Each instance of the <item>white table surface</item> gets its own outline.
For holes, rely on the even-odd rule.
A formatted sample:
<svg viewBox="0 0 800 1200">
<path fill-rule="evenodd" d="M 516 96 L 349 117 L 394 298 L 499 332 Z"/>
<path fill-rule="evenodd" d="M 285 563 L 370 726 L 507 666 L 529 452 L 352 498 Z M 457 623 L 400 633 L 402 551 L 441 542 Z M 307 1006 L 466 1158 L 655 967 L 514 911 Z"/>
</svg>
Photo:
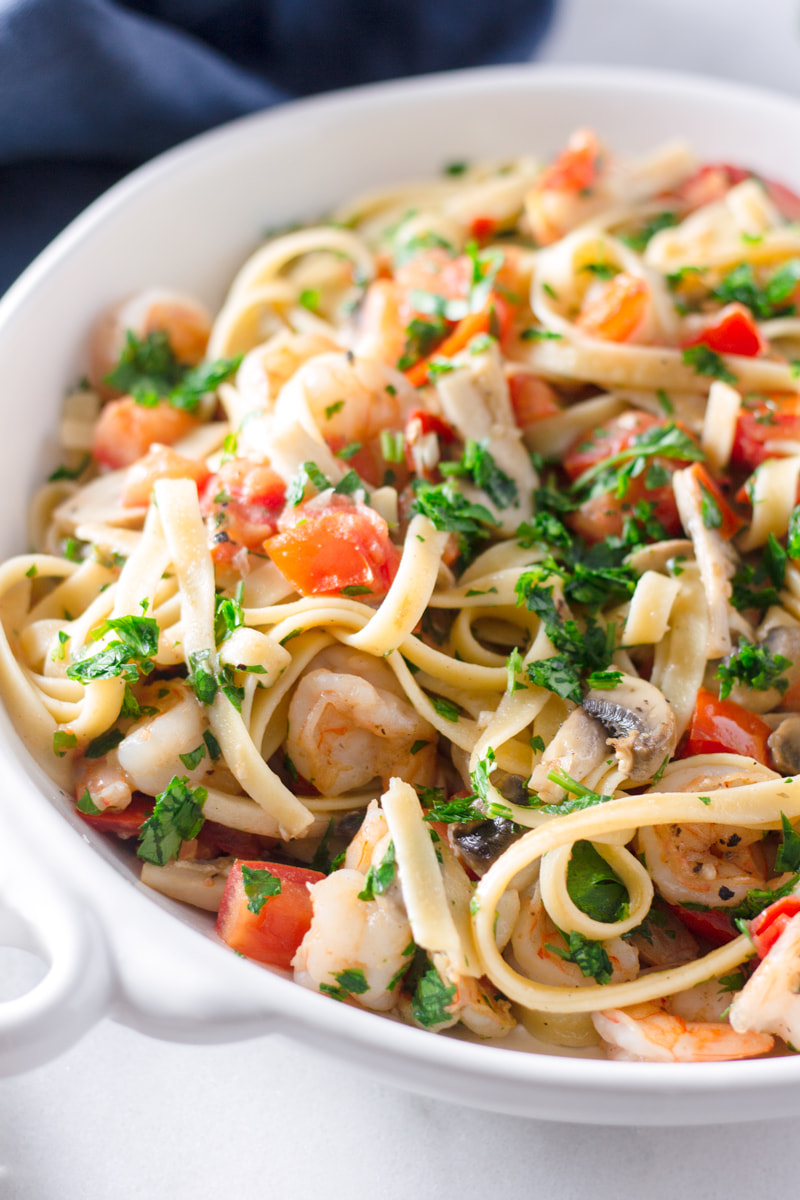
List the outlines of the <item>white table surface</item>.
<svg viewBox="0 0 800 1200">
<path fill-rule="evenodd" d="M 505 1197 L 649 1199 L 781 1196 L 796 1184 L 795 1120 L 760 1122 L 756 1110 L 749 1125 L 692 1129 L 603 1129 L 501 1117 L 424 1099 L 372 1082 L 349 1069 L 277 1037 L 229 1047 L 187 1047 L 157 1043 L 106 1020 L 61 1059 L 24 1076 L 0 1082 L 0 1196 L 12 1200 L 197 1200 L 212 1196 L 324 1197 L 329 1200 L 472 1197 L 502 1192 Z M 571 0 L 562 0 L 557 21 L 538 58 L 551 62 L 606 62 L 684 69 L 800 93 L 800 0 Z"/>
</svg>

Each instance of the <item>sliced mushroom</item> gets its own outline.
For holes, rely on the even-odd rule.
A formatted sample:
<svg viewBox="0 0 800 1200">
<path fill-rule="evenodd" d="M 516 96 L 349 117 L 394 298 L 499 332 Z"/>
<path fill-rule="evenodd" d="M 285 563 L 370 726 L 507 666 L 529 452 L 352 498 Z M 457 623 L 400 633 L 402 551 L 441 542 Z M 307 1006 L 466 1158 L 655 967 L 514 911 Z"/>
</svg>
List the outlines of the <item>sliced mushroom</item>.
<svg viewBox="0 0 800 1200">
<path fill-rule="evenodd" d="M 589 692 L 583 702 L 583 710 L 600 722 L 609 735 L 608 743 L 614 747 L 619 764 L 631 783 L 642 783 L 652 778 L 664 761 L 672 756 L 677 742 L 677 729 L 674 715 L 668 701 L 658 689 L 647 681 L 623 674 L 619 684 L 614 689 L 594 689 Z"/>
<path fill-rule="evenodd" d="M 450 831 L 454 849 L 461 862 L 481 877 L 519 834 L 514 823 L 504 818 L 493 818 L 474 824 L 455 826 Z"/>
<path fill-rule="evenodd" d="M 606 730 L 601 723 L 588 715 L 584 708 L 577 708 L 565 720 L 555 737 L 546 748 L 542 758 L 533 770 L 528 785 L 541 799 L 555 804 L 564 798 L 564 790 L 547 778 L 550 772 L 556 769 L 579 781 L 583 780 L 608 757 Z"/>
<path fill-rule="evenodd" d="M 786 717 L 768 738 L 768 745 L 774 767 L 785 776 L 792 776 L 800 774 L 800 715 L 792 715 Z"/>
</svg>

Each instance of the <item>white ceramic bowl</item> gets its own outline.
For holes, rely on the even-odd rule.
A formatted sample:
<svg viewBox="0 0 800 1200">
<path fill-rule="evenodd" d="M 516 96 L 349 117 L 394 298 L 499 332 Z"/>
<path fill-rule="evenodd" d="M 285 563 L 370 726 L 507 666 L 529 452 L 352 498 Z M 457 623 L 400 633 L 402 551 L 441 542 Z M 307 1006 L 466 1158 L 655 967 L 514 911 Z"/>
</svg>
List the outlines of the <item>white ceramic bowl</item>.
<svg viewBox="0 0 800 1200">
<path fill-rule="evenodd" d="M 687 137 L 701 157 L 747 165 L 800 188 L 800 105 L 786 98 L 695 78 L 616 70 L 518 68 L 480 71 L 388 85 L 311 100 L 236 122 L 161 157 L 112 189 L 64 232 L 0 302 L 0 444 L 3 456 L 1 557 L 25 550 L 26 509 L 33 489 L 56 462 L 55 421 L 66 386 L 81 375 L 87 328 L 103 306 L 142 286 L 156 283 L 187 290 L 216 306 L 235 270 L 266 229 L 294 219 L 311 219 L 362 189 L 437 173 L 447 161 L 556 150 L 573 128 L 588 124 L 621 153 L 641 151 L 676 134 Z M 436 1036 L 313 994 L 230 953 L 211 936 L 210 921 L 141 887 L 127 857 L 75 818 L 71 805 L 19 744 L 7 715 L 0 712 L 0 943 L 34 945 L 51 966 L 43 981 L 23 998 L 0 1005 L 0 1074 L 28 1069 L 63 1050 L 104 1013 L 154 1036 L 196 1043 L 240 1039 L 280 1031 L 360 1065 L 383 1079 L 442 1098 L 511 1113 L 595 1123 L 680 1123 L 717 1122 L 800 1112 L 800 1057 L 704 1065 L 627 1064 L 471 1043 L 456 1036 Z"/>
</svg>

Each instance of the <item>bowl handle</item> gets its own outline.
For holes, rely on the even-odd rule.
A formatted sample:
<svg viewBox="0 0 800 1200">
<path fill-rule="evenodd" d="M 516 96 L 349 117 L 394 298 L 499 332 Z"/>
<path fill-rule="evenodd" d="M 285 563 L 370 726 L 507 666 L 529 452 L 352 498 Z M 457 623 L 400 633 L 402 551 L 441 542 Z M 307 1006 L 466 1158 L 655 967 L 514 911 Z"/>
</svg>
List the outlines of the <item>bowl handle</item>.
<svg viewBox="0 0 800 1200">
<path fill-rule="evenodd" d="M 0 1003 L 0 1077 L 16 1074 L 51 1060 L 78 1040 L 106 1012 L 113 994 L 113 980 L 108 949 L 102 928 L 88 908 L 55 881 L 39 863 L 33 861 L 15 837 L 13 861 L 7 853 L 0 858 L 0 944 L 28 950 L 49 964 L 46 975 L 24 996 Z"/>
</svg>

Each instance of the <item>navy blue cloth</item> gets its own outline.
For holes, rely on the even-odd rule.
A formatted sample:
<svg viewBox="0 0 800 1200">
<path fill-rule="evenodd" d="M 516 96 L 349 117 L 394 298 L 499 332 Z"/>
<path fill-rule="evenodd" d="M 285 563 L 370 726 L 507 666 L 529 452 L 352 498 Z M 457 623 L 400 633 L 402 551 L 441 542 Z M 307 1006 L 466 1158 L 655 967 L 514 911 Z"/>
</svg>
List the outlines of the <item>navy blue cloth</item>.
<svg viewBox="0 0 800 1200">
<path fill-rule="evenodd" d="M 0 292 L 73 215 L 126 171 L 181 140 L 237 116 L 295 97 L 372 81 L 489 63 L 527 60 L 548 25 L 556 0 L 128 0 L 0 0 Z"/>
</svg>

